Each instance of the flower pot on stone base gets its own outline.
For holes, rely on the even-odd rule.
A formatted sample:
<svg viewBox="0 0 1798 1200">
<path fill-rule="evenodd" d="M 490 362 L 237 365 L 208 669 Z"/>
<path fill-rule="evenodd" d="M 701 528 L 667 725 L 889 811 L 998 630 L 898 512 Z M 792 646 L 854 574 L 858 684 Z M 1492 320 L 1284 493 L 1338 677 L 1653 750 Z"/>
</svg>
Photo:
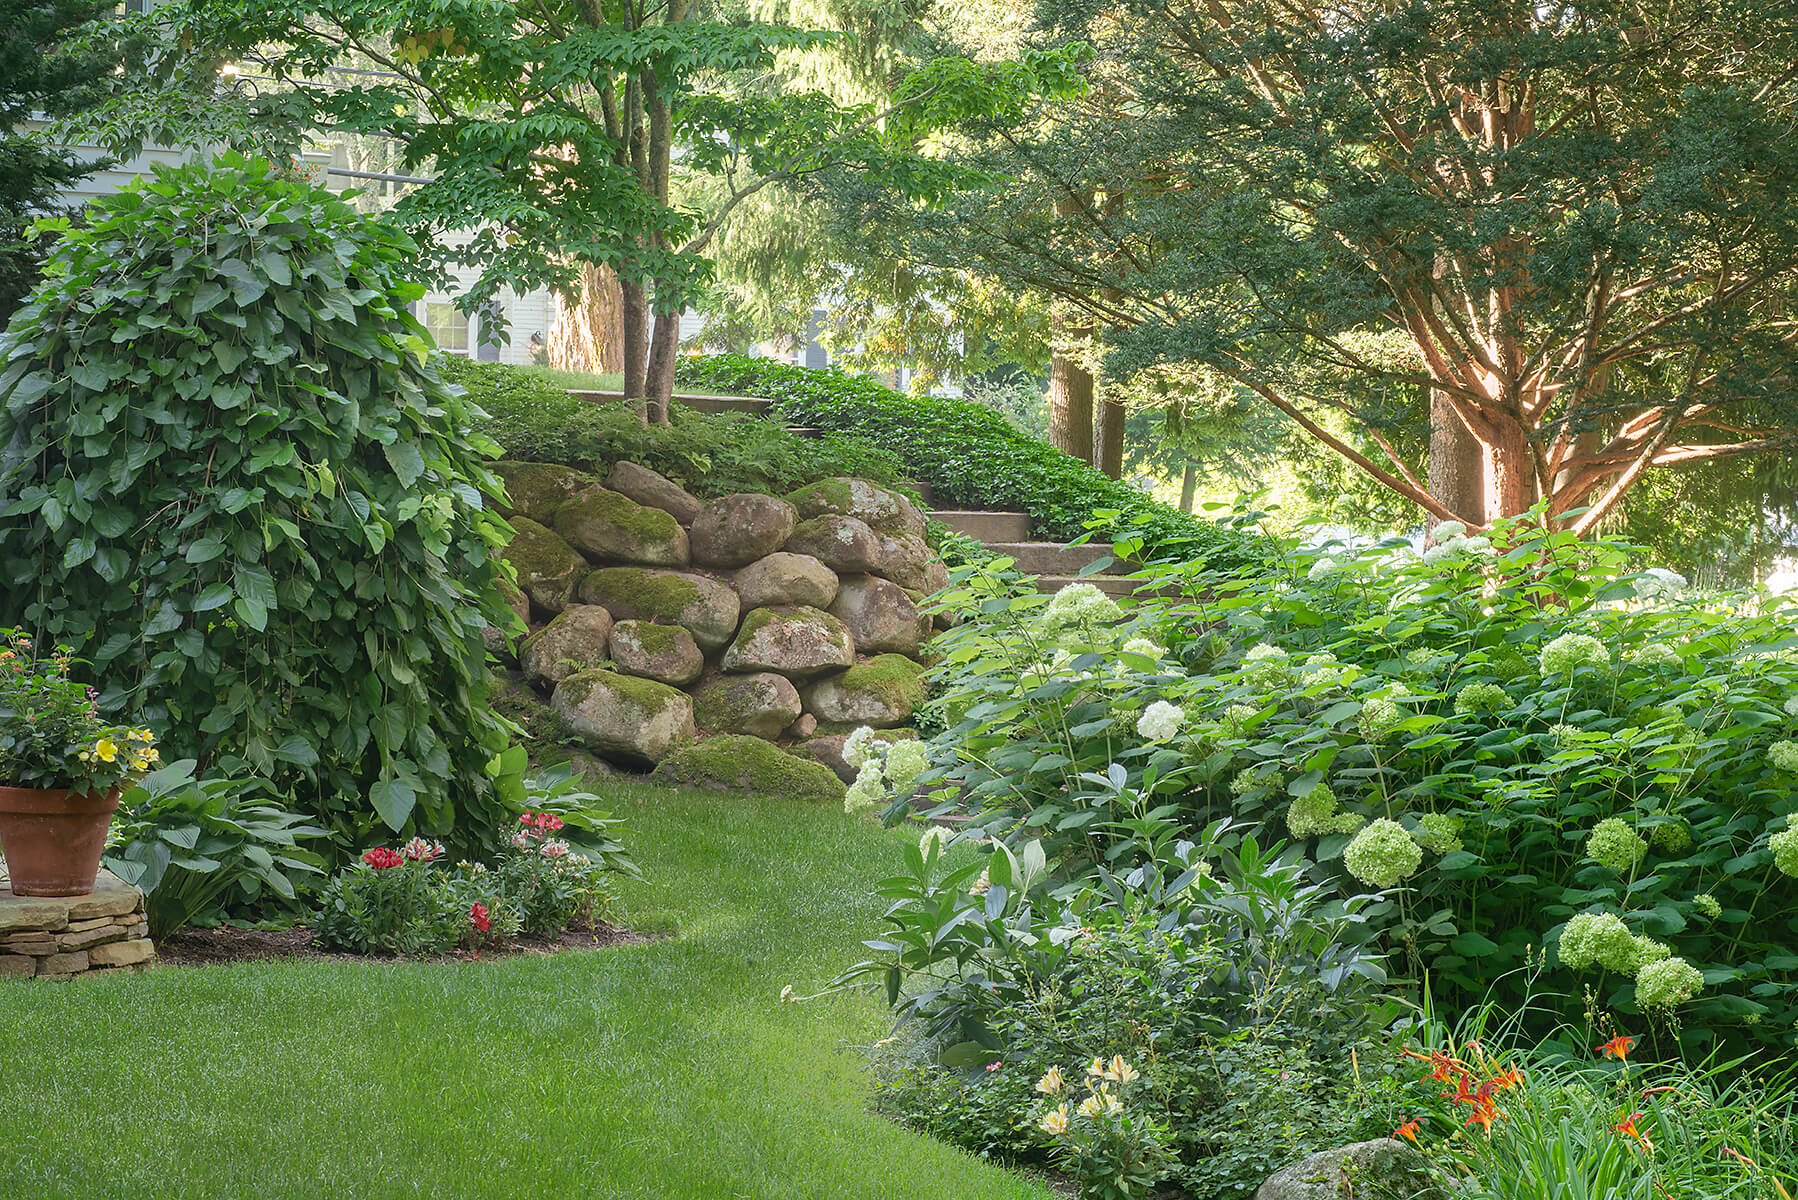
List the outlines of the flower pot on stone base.
<svg viewBox="0 0 1798 1200">
<path fill-rule="evenodd" d="M 116 785 L 101 792 L 72 793 L 71 789 L 41 789 L 0 786 L 0 852 L 4 852 L 12 890 L 16 895 L 45 897 L 86 895 L 93 889 L 112 816 L 119 804 L 120 790 Z"/>
</svg>

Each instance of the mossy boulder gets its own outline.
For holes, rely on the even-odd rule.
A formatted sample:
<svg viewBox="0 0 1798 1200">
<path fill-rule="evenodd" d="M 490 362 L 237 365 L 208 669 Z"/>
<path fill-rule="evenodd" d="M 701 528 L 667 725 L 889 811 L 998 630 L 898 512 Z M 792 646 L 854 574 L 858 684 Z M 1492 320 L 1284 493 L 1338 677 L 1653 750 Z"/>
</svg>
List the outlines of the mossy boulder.
<svg viewBox="0 0 1798 1200">
<path fill-rule="evenodd" d="M 498 582 L 498 587 L 512 613 L 517 617 L 519 629 L 515 634 L 490 623 L 484 625 L 482 631 L 483 643 L 488 651 L 496 658 L 505 662 L 516 662 L 514 647 L 518 638 L 522 637 L 529 624 L 531 612 L 529 598 L 514 584 L 502 578 Z"/>
<path fill-rule="evenodd" d="M 923 536 L 926 528 L 925 518 L 907 496 L 864 479 L 845 477 L 835 477 L 816 482 L 789 494 L 787 498 L 803 519 L 826 515 L 838 515 L 856 518 L 876 530 Z"/>
<path fill-rule="evenodd" d="M 693 561 L 700 565 L 721 568 L 741 567 L 780 549 L 792 534 L 798 520 L 794 507 L 782 499 L 751 493 L 738 493 L 709 501 L 692 525 L 690 539 Z"/>
<path fill-rule="evenodd" d="M 607 660 L 608 646 L 614 623 L 607 610 L 598 606 L 574 604 L 567 607 L 544 628 L 526 640 L 521 648 L 520 659 L 522 669 L 529 678 L 554 685 L 572 675 L 597 668 Z"/>
<path fill-rule="evenodd" d="M 822 803 L 840 804 L 846 792 L 843 782 L 825 766 L 785 752 L 762 738 L 744 735 L 724 735 L 701 742 L 668 755 L 657 767 L 653 778 L 670 784 L 782 798 L 790 797 Z"/>
<path fill-rule="evenodd" d="M 692 703 L 686 693 L 653 680 L 629 676 L 607 670 L 592 670 L 569 676 L 557 685 L 550 705 L 570 731 L 601 756 L 633 765 L 655 765 L 695 736 Z"/>
<path fill-rule="evenodd" d="M 610 646 L 611 658 L 618 669 L 630 675 L 647 678 L 675 686 L 684 686 L 699 677 L 704 665 L 703 655 L 690 633 L 678 625 L 658 624 L 640 620 L 624 620 L 616 623 L 611 633 Z"/>
<path fill-rule="evenodd" d="M 796 605 L 827 609 L 835 598 L 838 586 L 838 575 L 818 559 L 807 555 L 781 551 L 767 555 L 738 570 L 731 580 L 744 609 L 785 605 Z"/>
<path fill-rule="evenodd" d="M 740 629 L 723 657 L 722 664 L 725 671 L 740 673 L 771 672 L 792 678 L 806 678 L 852 666 L 855 660 L 855 644 L 847 628 L 829 613 L 800 605 L 753 609 L 744 619 Z"/>
<path fill-rule="evenodd" d="M 688 536 L 674 516 L 660 509 L 644 506 L 620 493 L 598 486 L 565 502 L 555 510 L 553 528 L 568 543 L 594 561 L 609 560 L 656 566 L 685 566 L 690 560 Z"/>
<path fill-rule="evenodd" d="M 802 715 L 802 702 L 798 689 L 783 676 L 768 672 L 740 675 L 718 675 L 694 690 L 695 720 L 700 729 L 716 734 L 746 734 L 771 740 L 778 737 Z"/>
<path fill-rule="evenodd" d="M 535 520 L 521 515 L 510 519 L 515 535 L 502 554 L 516 572 L 519 587 L 536 607 L 551 613 L 558 613 L 568 604 L 575 589 L 589 568 L 587 564 L 559 535 Z"/>
<path fill-rule="evenodd" d="M 1446 1200 L 1448 1193 L 1436 1183 L 1427 1159 L 1416 1148 L 1394 1138 L 1381 1138 L 1313 1154 L 1276 1172 L 1257 1189 L 1253 1200 L 1337 1200 L 1350 1195 L 1368 1200 Z"/>
<path fill-rule="evenodd" d="M 703 506 L 702 501 L 656 471 L 632 462 L 621 461 L 614 464 L 605 480 L 605 487 L 627 496 L 640 504 L 667 512 L 683 525 L 690 525 L 698 516 Z"/>
<path fill-rule="evenodd" d="M 618 620 L 630 619 L 677 625 L 687 629 L 701 649 L 710 653 L 728 644 L 737 630 L 740 607 L 736 593 L 725 584 L 701 575 L 637 567 L 609 567 L 590 572 L 579 585 L 578 594 L 582 602 L 602 605 Z"/>
<path fill-rule="evenodd" d="M 557 464 L 502 460 L 491 464 L 491 468 L 505 483 L 509 503 L 497 509 L 505 516 L 521 515 L 545 524 L 550 524 L 557 509 L 573 497 L 601 486 L 597 477 Z"/>
<path fill-rule="evenodd" d="M 864 522 L 854 517 L 826 514 L 799 522 L 783 547 L 787 552 L 814 557 L 838 574 L 878 572 L 884 560 L 879 536 Z"/>
<path fill-rule="evenodd" d="M 823 722 L 890 728 L 908 722 L 917 706 L 923 701 L 925 667 L 901 655 L 888 653 L 879 655 L 840 674 L 821 679 L 807 687 L 804 696 L 805 709 Z"/>
<path fill-rule="evenodd" d="M 857 648 L 865 653 L 894 652 L 916 657 L 930 630 L 930 618 L 921 615 L 909 595 L 898 584 L 870 575 L 852 575 L 841 578 L 837 596 L 829 610 L 849 631 Z"/>
<path fill-rule="evenodd" d="M 922 537 L 901 533 L 882 533 L 880 537 L 882 561 L 879 574 L 912 593 L 928 595 L 946 587 L 949 581 L 948 569 L 930 548 Z"/>
</svg>

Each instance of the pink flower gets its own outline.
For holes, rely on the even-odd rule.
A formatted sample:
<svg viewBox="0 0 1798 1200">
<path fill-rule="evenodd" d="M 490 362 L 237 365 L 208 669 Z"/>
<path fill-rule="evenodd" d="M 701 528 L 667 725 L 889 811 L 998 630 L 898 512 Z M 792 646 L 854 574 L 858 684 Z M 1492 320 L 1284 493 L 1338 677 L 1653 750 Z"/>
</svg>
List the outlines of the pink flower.
<svg viewBox="0 0 1798 1200">
<path fill-rule="evenodd" d="M 475 929 L 483 933 L 489 932 L 491 925 L 489 911 L 483 903 L 477 901 L 472 906 L 470 912 L 470 920 Z"/>
<path fill-rule="evenodd" d="M 383 870 L 399 866 L 405 861 L 401 854 L 389 848 L 375 848 L 367 851 L 362 855 L 362 860 L 374 870 Z"/>
<path fill-rule="evenodd" d="M 548 840 L 541 846 L 539 852 L 543 857 L 554 859 L 563 857 L 569 854 L 570 849 L 567 843 L 557 840 Z"/>
<path fill-rule="evenodd" d="M 444 847 L 439 843 L 428 841 L 420 837 L 414 837 L 403 848 L 404 858 L 410 861 L 433 862 L 445 853 Z"/>
</svg>

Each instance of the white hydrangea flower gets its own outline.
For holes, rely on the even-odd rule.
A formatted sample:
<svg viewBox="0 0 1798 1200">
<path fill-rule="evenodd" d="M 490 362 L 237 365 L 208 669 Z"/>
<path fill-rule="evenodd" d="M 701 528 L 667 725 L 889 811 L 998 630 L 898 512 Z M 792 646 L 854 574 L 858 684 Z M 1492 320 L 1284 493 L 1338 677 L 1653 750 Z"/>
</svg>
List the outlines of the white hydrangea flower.
<svg viewBox="0 0 1798 1200">
<path fill-rule="evenodd" d="M 1783 711 L 1789 716 L 1794 717 L 1798 717 L 1798 696 L 1794 696 L 1786 700 L 1783 704 Z"/>
<path fill-rule="evenodd" d="M 846 764 L 854 769 L 859 769 L 872 758 L 878 759 L 887 746 L 887 742 L 878 738 L 877 731 L 867 726 L 861 726 L 852 731 L 845 740 L 842 755 Z"/>
<path fill-rule="evenodd" d="M 913 739 L 904 739 L 896 742 L 887 750 L 884 766 L 888 787 L 895 793 L 907 793 L 914 789 L 918 780 L 929 767 L 928 752 L 923 742 Z"/>
<path fill-rule="evenodd" d="M 1440 542 L 1463 537 L 1467 530 L 1467 526 L 1462 522 L 1455 520 L 1445 520 L 1437 524 L 1432 532 L 1432 536 L 1435 541 Z"/>
<path fill-rule="evenodd" d="M 1489 538 L 1482 535 L 1464 539 L 1461 546 L 1463 553 L 1470 555 L 1491 553 L 1492 544 Z"/>
<path fill-rule="evenodd" d="M 1184 709 L 1165 700 L 1157 700 L 1147 707 L 1137 721 L 1136 730 L 1139 735 L 1150 741 L 1167 741 L 1178 733 L 1185 719 Z"/>
<path fill-rule="evenodd" d="M 1540 670 L 1543 676 L 1558 676 L 1566 674 L 1581 666 L 1605 669 L 1612 665 L 1609 652 L 1601 641 L 1592 635 L 1570 632 L 1561 635 L 1545 645 L 1538 656 Z"/>
<path fill-rule="evenodd" d="M 1138 654 L 1159 661 L 1166 653 L 1165 648 L 1145 637 L 1136 637 L 1128 640 L 1122 645 L 1121 650 L 1126 653 Z"/>
<path fill-rule="evenodd" d="M 1683 660 L 1676 650 L 1662 643 L 1650 643 L 1628 653 L 1628 661 L 1636 665 L 1646 667 L 1663 666 L 1683 666 Z"/>
<path fill-rule="evenodd" d="M 850 815 L 881 807 L 888 797 L 880 762 L 877 758 L 867 760 L 860 768 L 856 779 L 845 794 L 844 811 Z"/>
<path fill-rule="evenodd" d="M 928 859 L 933 846 L 940 852 L 945 851 L 953 839 L 955 834 L 945 826 L 931 825 L 921 836 L 919 842 L 920 852 Z"/>
<path fill-rule="evenodd" d="M 1428 547 L 1422 554 L 1422 561 L 1427 564 L 1439 563 L 1458 556 L 1464 551 L 1465 539 L 1458 537 L 1453 537 Z"/>
<path fill-rule="evenodd" d="M 1633 582 L 1634 590 L 1640 600 L 1677 599 L 1689 586 L 1688 580 L 1680 574 L 1664 568 L 1648 568 Z"/>
<path fill-rule="evenodd" d="M 1118 603 L 1092 583 L 1079 582 L 1069 584 L 1060 589 L 1042 611 L 1037 623 L 1046 631 L 1051 632 L 1073 626 L 1089 626 L 1108 623 L 1122 618 L 1123 612 Z"/>
<path fill-rule="evenodd" d="M 1307 573 L 1307 578 L 1312 581 L 1318 581 L 1336 573 L 1341 570 L 1341 563 L 1335 557 L 1326 555 L 1313 563 Z"/>
</svg>

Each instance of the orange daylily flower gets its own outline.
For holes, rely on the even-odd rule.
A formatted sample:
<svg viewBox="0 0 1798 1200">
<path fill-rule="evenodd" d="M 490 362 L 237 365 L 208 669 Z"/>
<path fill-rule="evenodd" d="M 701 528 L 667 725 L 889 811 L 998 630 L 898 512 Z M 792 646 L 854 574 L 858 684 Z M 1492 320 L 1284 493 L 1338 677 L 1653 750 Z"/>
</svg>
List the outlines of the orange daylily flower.
<svg viewBox="0 0 1798 1200">
<path fill-rule="evenodd" d="M 1648 1151 L 1653 1151 L 1653 1142 L 1636 1128 L 1635 1121 L 1647 1115 L 1641 1112 L 1635 1112 L 1613 1127 L 1616 1131 L 1639 1142 Z"/>
<path fill-rule="evenodd" d="M 1635 1036 L 1620 1034 L 1594 1049 L 1597 1052 L 1603 1053 L 1604 1057 L 1625 1060 L 1639 1039 Z"/>
<path fill-rule="evenodd" d="M 1524 1074 L 1519 1068 L 1512 1067 L 1505 1070 L 1488 1082 L 1496 1090 L 1503 1090 L 1521 1084 L 1525 1078 Z"/>
<path fill-rule="evenodd" d="M 1477 1106 L 1472 1114 L 1463 1123 L 1470 1126 L 1478 1123 L 1484 1132 L 1489 1134 L 1492 1123 L 1496 1120 L 1501 1119 L 1503 1114 L 1493 1105 L 1489 1101 Z"/>
<path fill-rule="evenodd" d="M 1395 1140 L 1402 1137 L 1409 1140 L 1415 1145 L 1420 1145 L 1417 1133 L 1421 1124 L 1421 1119 L 1413 1119 L 1401 1123 L 1391 1136 Z"/>
</svg>

